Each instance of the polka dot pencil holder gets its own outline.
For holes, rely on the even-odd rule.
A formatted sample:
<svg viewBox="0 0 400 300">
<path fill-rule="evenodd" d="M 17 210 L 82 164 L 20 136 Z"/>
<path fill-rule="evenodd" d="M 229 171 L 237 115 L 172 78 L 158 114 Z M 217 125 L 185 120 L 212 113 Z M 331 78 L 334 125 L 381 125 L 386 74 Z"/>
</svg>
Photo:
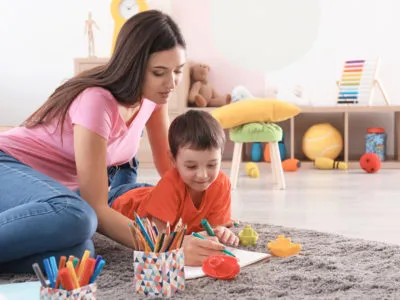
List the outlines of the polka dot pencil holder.
<svg viewBox="0 0 400 300">
<path fill-rule="evenodd" d="M 184 266 L 184 254 L 182 248 L 175 249 L 165 252 L 152 252 L 134 251 L 133 257 L 134 259 L 134 282 L 135 292 L 142 295 L 155 296 L 170 297 L 180 292 L 184 291 L 185 287 Z"/>
<path fill-rule="evenodd" d="M 93 283 L 73 290 L 68 290 L 45 287 L 42 286 L 40 289 L 40 300 L 96 300 L 97 287 L 96 283 Z"/>
</svg>

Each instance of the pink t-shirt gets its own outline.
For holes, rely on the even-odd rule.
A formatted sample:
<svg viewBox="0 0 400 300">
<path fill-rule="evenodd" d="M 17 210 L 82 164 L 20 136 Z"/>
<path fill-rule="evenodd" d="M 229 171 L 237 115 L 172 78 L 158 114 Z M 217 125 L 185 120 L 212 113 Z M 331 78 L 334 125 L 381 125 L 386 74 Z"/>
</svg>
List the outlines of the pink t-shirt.
<svg viewBox="0 0 400 300">
<path fill-rule="evenodd" d="M 73 139 L 73 125 L 78 124 L 98 134 L 107 140 L 107 166 L 117 165 L 125 163 L 132 159 L 136 154 L 139 146 L 142 131 L 157 105 L 148 99 L 143 100 L 139 111 L 128 128 L 119 113 L 117 101 L 108 90 L 98 87 L 93 87 L 85 90 L 76 98 L 70 107 L 63 127 L 63 143 L 61 145 L 60 128 L 56 129 L 56 121 L 48 125 L 42 125 L 32 128 L 18 127 L 0 134 L 0 149 L 33 168 L 53 178 L 73 190 L 78 188 Z"/>
</svg>

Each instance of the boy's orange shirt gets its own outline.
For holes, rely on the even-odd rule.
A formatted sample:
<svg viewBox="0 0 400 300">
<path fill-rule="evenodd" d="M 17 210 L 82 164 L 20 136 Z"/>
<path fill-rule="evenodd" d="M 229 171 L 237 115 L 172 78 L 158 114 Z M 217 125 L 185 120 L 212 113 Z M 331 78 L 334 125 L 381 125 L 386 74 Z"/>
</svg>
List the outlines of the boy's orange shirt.
<svg viewBox="0 0 400 300">
<path fill-rule="evenodd" d="M 187 224 L 187 234 L 204 230 L 200 223 L 203 218 L 207 219 L 211 226 L 220 226 L 228 224 L 231 218 L 231 185 L 228 177 L 221 170 L 216 179 L 204 193 L 202 201 L 198 209 L 194 205 L 187 187 L 181 178 L 176 168 L 171 168 L 162 178 L 155 187 L 145 187 L 133 189 L 118 197 L 113 203 L 112 208 L 120 212 L 131 219 L 133 218 L 133 214 L 136 210 L 140 217 L 152 216 L 164 222 L 168 222 L 173 226 L 177 223 L 180 217 L 182 217 L 183 224 Z"/>
</svg>

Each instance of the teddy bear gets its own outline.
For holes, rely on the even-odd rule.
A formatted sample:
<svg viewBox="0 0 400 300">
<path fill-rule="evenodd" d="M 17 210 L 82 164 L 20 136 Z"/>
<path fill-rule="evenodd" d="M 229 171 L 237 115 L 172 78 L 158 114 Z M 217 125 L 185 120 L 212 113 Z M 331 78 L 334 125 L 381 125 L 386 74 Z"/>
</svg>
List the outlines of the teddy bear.
<svg viewBox="0 0 400 300">
<path fill-rule="evenodd" d="M 190 68 L 190 77 L 191 81 L 188 98 L 189 106 L 206 107 L 206 106 L 213 107 L 218 107 L 222 106 L 231 102 L 231 95 L 229 94 L 222 96 L 217 93 L 213 86 L 209 83 L 208 78 L 210 68 L 207 64 L 195 63 Z"/>
</svg>

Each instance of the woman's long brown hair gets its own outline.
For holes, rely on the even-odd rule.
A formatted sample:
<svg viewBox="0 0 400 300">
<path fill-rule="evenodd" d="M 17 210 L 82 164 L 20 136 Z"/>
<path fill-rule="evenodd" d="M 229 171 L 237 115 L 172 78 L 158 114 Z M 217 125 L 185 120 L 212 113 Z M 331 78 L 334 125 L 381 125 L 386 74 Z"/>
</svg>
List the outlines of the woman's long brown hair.
<svg viewBox="0 0 400 300">
<path fill-rule="evenodd" d="M 157 10 L 149 10 L 137 14 L 130 18 L 126 22 L 122 27 L 118 36 L 113 54 L 108 63 L 83 72 L 70 79 L 57 88 L 44 104 L 30 116 L 26 120 L 23 125 L 29 128 L 35 127 L 39 124 L 47 124 L 57 118 L 57 125 L 61 125 L 61 134 L 63 131 L 63 126 L 69 107 L 77 96 L 88 87 L 101 87 L 110 91 L 119 103 L 127 105 L 132 105 L 141 100 L 143 83 L 148 60 L 152 53 L 171 49 L 177 46 L 186 47 L 185 41 L 179 28 L 175 22 L 167 15 Z"/>
</svg>

